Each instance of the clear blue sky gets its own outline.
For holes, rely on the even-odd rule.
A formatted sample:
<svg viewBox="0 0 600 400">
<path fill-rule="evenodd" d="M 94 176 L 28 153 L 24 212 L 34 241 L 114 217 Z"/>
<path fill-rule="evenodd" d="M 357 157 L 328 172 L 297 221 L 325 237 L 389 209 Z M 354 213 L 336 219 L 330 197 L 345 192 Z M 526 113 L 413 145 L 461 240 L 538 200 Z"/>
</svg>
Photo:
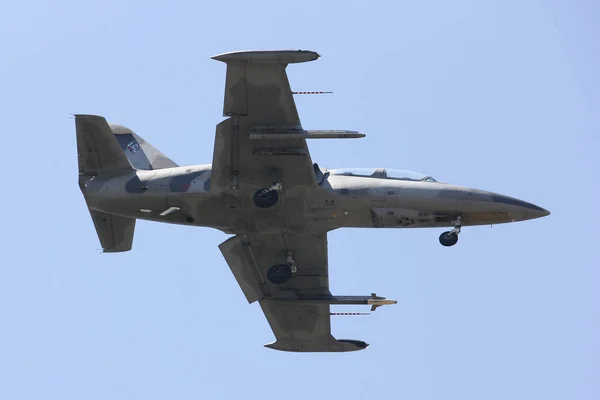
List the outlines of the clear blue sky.
<svg viewBox="0 0 600 400">
<path fill-rule="evenodd" d="M 0 399 L 131 399 L 310 398 L 599 400 L 600 396 L 600 297 L 599 212 L 600 8 L 594 1 L 515 1 L 329 2 L 321 1 L 138 2 L 110 1 L 8 1 L 0 3 L 0 113 L 2 126 L 0 280 Z M 334 90 L 334 95 L 298 97 L 297 106 L 306 129 L 351 129 L 368 133 L 365 139 L 309 142 L 314 161 L 326 167 L 384 166 L 424 171 L 443 181 L 495 191 L 535 203 L 553 212 L 549 218 L 515 224 L 464 229 L 458 246 L 444 249 L 437 241 L 440 230 L 340 230 L 329 234 L 330 285 L 335 294 L 378 294 L 400 301 L 368 317 L 333 317 L 334 336 L 364 340 L 372 345 L 365 351 L 346 354 L 292 354 L 262 348 L 274 338 L 257 304 L 248 305 L 216 246 L 228 236 L 215 230 L 138 222 L 133 251 L 117 255 L 99 255 L 96 235 L 78 186 L 74 123 L 68 113 L 94 113 L 128 126 L 182 165 L 211 162 L 215 125 L 221 121 L 225 66 L 208 58 L 226 50 L 299 48 L 319 51 L 321 60 L 287 68 L 293 90 Z M 348 306 L 341 311 L 365 311 Z"/>
</svg>

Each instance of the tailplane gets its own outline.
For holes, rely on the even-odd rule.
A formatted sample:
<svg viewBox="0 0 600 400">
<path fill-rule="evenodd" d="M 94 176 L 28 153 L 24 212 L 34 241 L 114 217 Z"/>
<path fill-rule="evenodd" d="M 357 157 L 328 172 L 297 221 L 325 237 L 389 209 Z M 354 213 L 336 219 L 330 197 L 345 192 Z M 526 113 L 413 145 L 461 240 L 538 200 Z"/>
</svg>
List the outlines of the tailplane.
<svg viewBox="0 0 600 400">
<path fill-rule="evenodd" d="M 122 174 L 133 173 L 132 165 L 116 139 L 112 129 L 103 117 L 91 115 L 75 115 L 78 158 L 79 184 L 93 221 L 95 229 L 104 252 L 121 252 L 131 250 L 136 219 L 107 213 L 90 208 L 90 197 L 94 194 L 93 183 L 96 177 L 108 178 Z"/>
<path fill-rule="evenodd" d="M 118 142 L 114 137 L 113 132 L 104 118 L 99 116 L 89 115 L 75 115 L 79 173 L 85 175 L 96 176 L 100 175 L 109 176 L 117 175 L 132 170 L 132 167 L 126 156 L 120 147 Z"/>
<path fill-rule="evenodd" d="M 133 239 L 136 219 L 106 213 L 90 209 L 90 213 L 101 245 L 104 252 L 122 252 L 131 250 Z"/>
</svg>

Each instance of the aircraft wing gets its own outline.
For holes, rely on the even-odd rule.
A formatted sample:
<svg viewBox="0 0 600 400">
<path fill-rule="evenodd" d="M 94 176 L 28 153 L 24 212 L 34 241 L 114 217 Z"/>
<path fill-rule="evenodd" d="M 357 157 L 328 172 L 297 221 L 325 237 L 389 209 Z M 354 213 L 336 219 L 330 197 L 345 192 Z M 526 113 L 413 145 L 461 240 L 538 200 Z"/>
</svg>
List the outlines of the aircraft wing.
<svg viewBox="0 0 600 400">
<path fill-rule="evenodd" d="M 325 233 L 318 235 L 310 235 L 298 236 L 289 234 L 272 236 L 254 235 L 237 235 L 222 243 L 219 247 L 249 303 L 258 300 L 277 341 L 264 346 L 278 350 L 300 352 L 336 352 L 360 350 L 368 347 L 365 342 L 353 340 L 337 340 L 331 335 L 330 314 L 330 304 L 307 304 L 302 302 L 303 298 L 326 298 L 332 295 L 329 290 L 327 251 L 327 237 Z M 289 250 L 297 267 L 297 272 L 287 283 L 275 284 L 268 280 L 269 269 L 274 266 L 288 263 Z"/>
<path fill-rule="evenodd" d="M 229 189 L 254 189 L 267 188 L 276 183 L 282 183 L 283 188 L 302 186 L 317 186 L 315 174 L 305 139 L 306 132 L 302 128 L 286 72 L 287 64 L 311 61 L 320 57 L 315 51 L 298 51 L 247 51 L 227 53 L 211 57 L 227 64 L 225 92 L 223 115 L 231 117 L 218 124 L 216 131 L 211 180 L 211 191 L 225 191 Z"/>
</svg>

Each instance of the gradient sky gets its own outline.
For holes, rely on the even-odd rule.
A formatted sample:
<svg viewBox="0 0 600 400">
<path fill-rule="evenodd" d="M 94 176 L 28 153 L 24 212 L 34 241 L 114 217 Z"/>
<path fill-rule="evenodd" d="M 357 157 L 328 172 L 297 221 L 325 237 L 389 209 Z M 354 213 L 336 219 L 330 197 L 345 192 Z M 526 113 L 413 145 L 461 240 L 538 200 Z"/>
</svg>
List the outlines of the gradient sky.
<svg viewBox="0 0 600 400">
<path fill-rule="evenodd" d="M 600 5 L 593 1 L 296 1 L 160 2 L 112 1 L 7 1 L 0 3 L 0 86 L 2 211 L 0 253 L 0 398 L 5 399 L 319 399 L 493 399 L 596 400 L 600 398 L 600 289 L 599 213 Z M 78 185 L 74 122 L 68 113 L 91 113 L 128 126 L 180 164 L 211 163 L 215 125 L 221 121 L 225 65 L 208 57 L 235 49 L 313 49 L 323 56 L 315 62 L 287 68 L 293 90 L 333 90 L 334 95 L 297 97 L 297 106 L 305 129 L 355 129 L 367 134 L 366 139 L 310 141 L 312 159 L 325 167 L 390 167 L 426 172 L 440 180 L 514 196 L 551 210 L 551 217 L 522 223 L 464 229 L 458 246 L 444 249 L 438 242 L 439 229 L 391 230 L 338 230 L 329 235 L 330 284 L 333 294 L 379 294 L 399 301 L 367 317 L 333 317 L 332 332 L 338 338 L 361 339 L 372 345 L 364 351 L 342 354 L 294 354 L 262 348 L 274 338 L 257 303 L 249 306 L 216 246 L 229 236 L 216 230 L 138 222 L 132 252 L 99 255 L 99 243 Z M 358 306 L 336 308 L 340 311 L 367 311 Z"/>
</svg>

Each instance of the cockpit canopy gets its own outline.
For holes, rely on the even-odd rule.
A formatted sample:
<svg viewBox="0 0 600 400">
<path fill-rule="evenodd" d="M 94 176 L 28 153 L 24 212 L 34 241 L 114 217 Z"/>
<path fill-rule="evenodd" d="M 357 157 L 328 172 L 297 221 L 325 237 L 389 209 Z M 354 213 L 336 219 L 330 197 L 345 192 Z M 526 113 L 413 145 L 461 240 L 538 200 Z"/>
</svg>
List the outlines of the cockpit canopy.
<svg viewBox="0 0 600 400">
<path fill-rule="evenodd" d="M 331 175 L 340 175 L 355 176 L 384 179 L 392 179 L 410 181 L 437 182 L 434 178 L 426 174 L 410 171 L 397 169 L 377 168 L 343 168 L 328 170 Z"/>
</svg>

